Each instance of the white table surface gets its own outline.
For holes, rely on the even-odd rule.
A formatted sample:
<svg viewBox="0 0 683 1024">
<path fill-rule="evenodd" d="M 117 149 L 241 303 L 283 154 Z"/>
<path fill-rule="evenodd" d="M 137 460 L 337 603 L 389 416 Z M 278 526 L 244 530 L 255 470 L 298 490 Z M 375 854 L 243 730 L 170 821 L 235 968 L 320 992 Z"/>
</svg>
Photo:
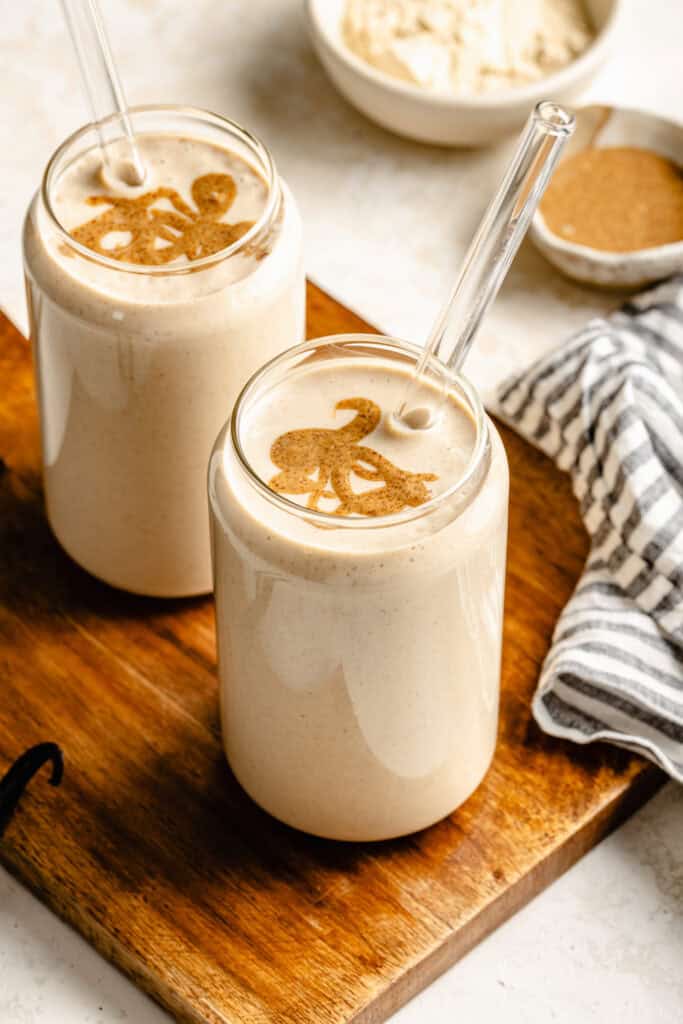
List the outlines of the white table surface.
<svg viewBox="0 0 683 1024">
<path fill-rule="evenodd" d="M 501 169 L 508 146 L 480 152 L 457 152 L 413 145 L 375 128 L 338 98 L 309 50 L 298 0 L 101 0 L 131 102 L 183 102 L 211 108 L 247 124 L 268 143 L 300 203 L 306 224 L 309 274 L 387 332 L 422 340 Z M 431 1024 L 456 1018 L 483 1024 L 505 1018 L 507 1024 L 577 1024 L 608 1021 L 623 1024 L 678 1024 L 683 1018 L 683 790 L 670 784 L 642 811 L 397 1015 L 396 1024 Z M 47 158 L 59 141 L 86 119 L 80 85 L 56 0 L 4 0 L 1 9 L 0 303 L 23 330 L 26 324 L 19 250 L 21 218 Z M 0 871 L 0 1024 L 159 1024 L 170 1019 L 7 875 Z M 521 252 L 467 368 L 487 394 L 509 369 L 523 364 L 614 301 L 563 281 L 529 245 Z M 625 0 L 620 48 L 586 98 L 635 105 L 676 117 L 681 103 L 682 0 Z"/>
</svg>

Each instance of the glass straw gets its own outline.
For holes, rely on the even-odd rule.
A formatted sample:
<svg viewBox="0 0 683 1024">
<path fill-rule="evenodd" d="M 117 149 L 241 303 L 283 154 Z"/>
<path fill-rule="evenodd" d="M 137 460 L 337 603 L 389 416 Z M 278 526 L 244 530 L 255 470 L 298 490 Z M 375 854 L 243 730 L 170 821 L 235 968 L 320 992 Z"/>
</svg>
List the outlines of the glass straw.
<svg viewBox="0 0 683 1024">
<path fill-rule="evenodd" d="M 140 186 L 145 182 L 146 172 L 133 131 L 128 109 L 101 15 L 96 0 L 62 0 L 62 6 L 77 56 L 94 123 L 98 132 L 104 162 L 110 177 L 127 185 Z"/>
<path fill-rule="evenodd" d="M 435 356 L 452 371 L 457 373 L 468 354 L 479 327 L 502 283 L 544 192 L 563 148 L 574 130 L 574 116 L 549 100 L 538 104 L 532 112 L 522 133 L 516 150 L 498 191 L 489 206 L 473 238 L 451 295 L 431 331 L 422 354 L 409 381 L 403 399 L 393 414 L 403 425 L 417 429 L 427 428 L 436 422 L 441 405 L 424 408 L 416 403 L 427 365 Z"/>
</svg>

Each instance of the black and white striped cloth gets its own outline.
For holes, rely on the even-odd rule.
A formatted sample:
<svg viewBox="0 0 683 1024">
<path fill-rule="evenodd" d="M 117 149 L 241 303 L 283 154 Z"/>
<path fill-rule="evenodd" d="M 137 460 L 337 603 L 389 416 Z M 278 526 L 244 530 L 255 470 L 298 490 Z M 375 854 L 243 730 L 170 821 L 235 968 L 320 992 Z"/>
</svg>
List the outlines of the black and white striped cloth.
<svg viewBox="0 0 683 1024">
<path fill-rule="evenodd" d="M 683 782 L 683 275 L 630 300 L 617 314 L 595 320 L 563 346 L 502 386 L 498 395 L 500 416 L 569 473 L 592 544 L 583 576 L 559 620 L 532 705 L 535 718 L 544 731 L 582 743 L 605 739 L 648 756 L 679 782 Z"/>
</svg>

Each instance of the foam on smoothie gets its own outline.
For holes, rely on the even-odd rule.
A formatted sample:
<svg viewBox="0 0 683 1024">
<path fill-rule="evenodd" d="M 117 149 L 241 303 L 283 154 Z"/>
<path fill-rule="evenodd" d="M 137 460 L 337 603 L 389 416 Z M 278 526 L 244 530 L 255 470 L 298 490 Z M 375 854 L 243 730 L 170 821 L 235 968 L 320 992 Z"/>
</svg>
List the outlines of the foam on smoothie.
<svg viewBox="0 0 683 1024">
<path fill-rule="evenodd" d="M 148 172 L 145 185 L 139 188 L 115 185 L 104 172 L 99 151 L 94 149 L 67 168 L 56 185 L 52 200 L 55 213 L 62 226 L 80 243 L 96 252 L 122 261 L 146 265 L 169 265 L 195 260 L 221 251 L 240 239 L 263 213 L 268 197 L 268 186 L 256 169 L 234 152 L 194 138 L 141 134 L 138 141 L 141 154 Z"/>
<path fill-rule="evenodd" d="M 301 370 L 289 380 L 268 392 L 247 411 L 240 430 L 244 453 L 251 467 L 273 490 L 308 508 L 339 515 L 380 516 L 419 506 L 453 486 L 465 470 L 475 445 L 476 429 L 470 414 L 457 400 L 446 401 L 439 422 L 429 429 L 396 431 L 390 419 L 405 386 L 407 373 L 377 361 L 345 359 Z M 439 399 L 435 388 L 434 403 Z"/>
</svg>

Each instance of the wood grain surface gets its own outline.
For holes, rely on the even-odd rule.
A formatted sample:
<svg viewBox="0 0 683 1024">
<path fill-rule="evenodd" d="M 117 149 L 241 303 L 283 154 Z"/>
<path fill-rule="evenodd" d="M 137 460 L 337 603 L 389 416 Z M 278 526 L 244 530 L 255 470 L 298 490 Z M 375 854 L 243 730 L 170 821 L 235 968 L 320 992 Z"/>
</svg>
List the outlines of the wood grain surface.
<svg viewBox="0 0 683 1024">
<path fill-rule="evenodd" d="M 579 575 L 588 546 L 566 478 L 511 432 L 502 430 L 513 473 L 500 734 L 495 762 L 484 783 L 455 815 L 414 837 L 372 845 L 341 844 L 307 837 L 273 821 L 251 803 L 230 774 L 220 748 L 212 601 L 154 601 L 118 593 L 85 574 L 62 553 L 46 525 L 41 498 L 38 433 L 28 344 L 5 319 L 0 324 L 0 696 L 0 774 L 26 746 L 52 739 L 65 751 L 65 775 L 59 790 L 46 785 L 46 772 L 32 781 L 0 845 L 0 860 L 21 880 L 181 1021 L 199 1024 L 368 1024 L 381 1021 L 566 869 L 662 783 L 660 772 L 635 756 L 603 745 L 581 748 L 542 736 L 530 717 L 530 699 L 555 621 Z M 309 336 L 370 328 L 313 286 L 309 290 Z"/>
</svg>

